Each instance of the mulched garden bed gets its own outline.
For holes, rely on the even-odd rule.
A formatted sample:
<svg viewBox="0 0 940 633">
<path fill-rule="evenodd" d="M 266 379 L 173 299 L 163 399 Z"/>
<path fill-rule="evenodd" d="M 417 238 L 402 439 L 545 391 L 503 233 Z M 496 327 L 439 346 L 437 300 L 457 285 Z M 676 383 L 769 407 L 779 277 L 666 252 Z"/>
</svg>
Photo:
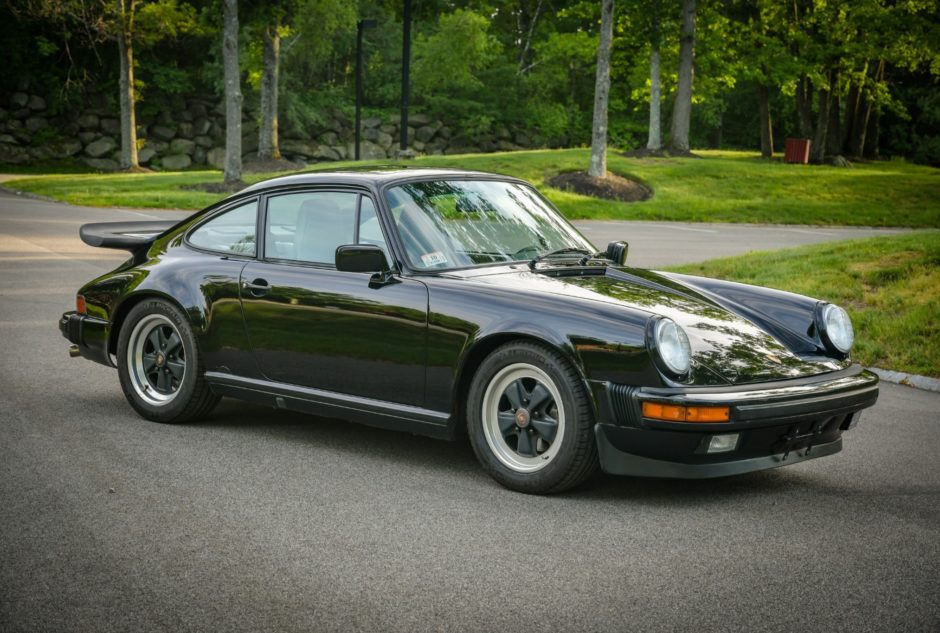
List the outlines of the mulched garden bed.
<svg viewBox="0 0 940 633">
<path fill-rule="evenodd" d="M 551 178 L 546 182 L 549 186 L 566 191 L 571 191 L 583 195 L 609 200 L 628 202 L 636 202 L 646 200 L 651 197 L 652 191 L 646 186 L 638 182 L 610 173 L 601 179 L 590 176 L 585 172 L 566 172 Z"/>
</svg>

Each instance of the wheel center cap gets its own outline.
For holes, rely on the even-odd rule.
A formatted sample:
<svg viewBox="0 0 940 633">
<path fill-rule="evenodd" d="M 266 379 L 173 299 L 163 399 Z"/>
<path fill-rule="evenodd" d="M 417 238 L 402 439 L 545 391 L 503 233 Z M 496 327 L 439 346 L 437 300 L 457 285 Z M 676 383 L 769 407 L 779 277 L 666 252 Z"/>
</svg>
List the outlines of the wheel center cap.
<svg viewBox="0 0 940 633">
<path fill-rule="evenodd" d="M 155 363 L 158 366 L 162 366 L 165 364 L 166 358 L 164 354 L 159 352 L 156 356 Z"/>
<path fill-rule="evenodd" d="M 521 428 L 527 427 L 530 421 L 530 414 L 527 410 L 523 408 L 519 408 L 515 413 L 515 418 L 517 425 Z"/>
</svg>

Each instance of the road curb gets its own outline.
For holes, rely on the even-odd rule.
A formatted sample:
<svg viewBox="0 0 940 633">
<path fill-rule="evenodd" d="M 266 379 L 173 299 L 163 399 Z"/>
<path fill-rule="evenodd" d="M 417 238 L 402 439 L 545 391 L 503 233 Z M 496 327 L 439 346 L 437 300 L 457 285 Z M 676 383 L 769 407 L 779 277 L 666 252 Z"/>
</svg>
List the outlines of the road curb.
<svg viewBox="0 0 940 633">
<path fill-rule="evenodd" d="M 874 372 L 882 380 L 888 382 L 907 386 L 934 392 L 940 392 L 940 379 L 933 378 L 924 376 L 871 367 L 870 371 Z"/>
<path fill-rule="evenodd" d="M 59 204 L 68 204 L 47 196 L 20 190 L 9 187 L 4 184 L 0 184 L 0 192 L 20 197 L 47 202 Z"/>
</svg>

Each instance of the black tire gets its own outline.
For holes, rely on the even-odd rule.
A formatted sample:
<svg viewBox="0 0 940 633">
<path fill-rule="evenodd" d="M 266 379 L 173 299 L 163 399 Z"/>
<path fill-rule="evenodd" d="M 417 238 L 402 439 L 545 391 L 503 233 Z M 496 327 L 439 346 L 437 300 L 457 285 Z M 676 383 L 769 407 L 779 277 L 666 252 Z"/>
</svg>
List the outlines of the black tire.
<svg viewBox="0 0 940 633">
<path fill-rule="evenodd" d="M 173 305 L 161 299 L 147 299 L 132 308 L 119 332 L 117 355 L 118 373 L 122 389 L 129 403 L 140 415 L 148 420 L 165 423 L 180 423 L 200 418 L 208 414 L 221 399 L 210 390 L 204 376 L 204 368 L 192 328 L 183 313 Z"/>
<path fill-rule="evenodd" d="M 473 377 L 468 395 L 467 418 L 468 433 L 476 456 L 486 472 L 507 488 L 530 494 L 550 494 L 570 489 L 582 483 L 597 471 L 598 460 L 592 407 L 579 373 L 560 353 L 545 345 L 524 341 L 508 343 L 495 350 L 484 360 Z"/>
</svg>

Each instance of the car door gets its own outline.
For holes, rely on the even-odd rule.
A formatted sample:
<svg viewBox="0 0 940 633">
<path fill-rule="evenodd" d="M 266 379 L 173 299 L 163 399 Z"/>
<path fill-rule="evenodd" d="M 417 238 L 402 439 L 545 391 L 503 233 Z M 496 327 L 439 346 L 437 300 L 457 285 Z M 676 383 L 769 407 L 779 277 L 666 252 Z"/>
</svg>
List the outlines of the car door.
<svg viewBox="0 0 940 633">
<path fill-rule="evenodd" d="M 359 191 L 322 189 L 266 196 L 264 220 L 264 259 L 249 263 L 241 273 L 241 296 L 248 337 L 264 376 L 273 381 L 421 407 L 424 399 L 428 297 L 426 285 L 416 280 L 396 277 L 391 283 L 374 284 L 369 273 L 342 272 L 335 269 L 335 250 L 339 245 L 362 243 L 378 244 L 389 255 L 387 244 L 372 197 Z"/>
</svg>

